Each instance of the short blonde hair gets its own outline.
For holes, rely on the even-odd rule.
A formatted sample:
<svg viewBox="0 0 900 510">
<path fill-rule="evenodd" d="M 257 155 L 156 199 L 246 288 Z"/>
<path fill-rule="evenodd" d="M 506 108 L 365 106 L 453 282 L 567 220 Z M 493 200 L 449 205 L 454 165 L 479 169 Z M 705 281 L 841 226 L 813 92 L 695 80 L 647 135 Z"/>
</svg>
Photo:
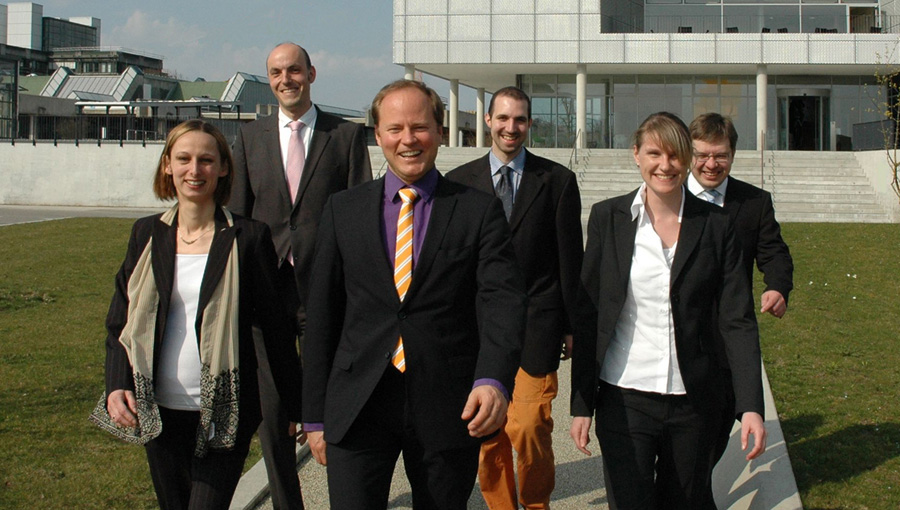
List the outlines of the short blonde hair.
<svg viewBox="0 0 900 510">
<path fill-rule="evenodd" d="M 233 159 L 229 145 L 223 134 L 213 125 L 198 119 L 193 119 L 181 123 L 170 131 L 158 163 L 153 185 L 154 194 L 161 200 L 170 200 L 177 197 L 173 176 L 166 173 L 166 167 L 171 154 L 172 148 L 178 139 L 189 132 L 200 131 L 210 135 L 215 139 L 223 168 L 226 170 L 226 174 L 218 179 L 214 195 L 215 203 L 220 206 L 224 205 L 230 197 L 233 179 Z"/>
</svg>

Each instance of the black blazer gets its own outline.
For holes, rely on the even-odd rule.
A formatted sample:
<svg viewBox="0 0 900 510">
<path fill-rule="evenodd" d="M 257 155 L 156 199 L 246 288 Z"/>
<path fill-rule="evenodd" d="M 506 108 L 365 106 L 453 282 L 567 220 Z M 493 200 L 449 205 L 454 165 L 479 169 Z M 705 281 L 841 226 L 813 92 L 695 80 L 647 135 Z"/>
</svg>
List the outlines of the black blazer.
<svg viewBox="0 0 900 510">
<path fill-rule="evenodd" d="M 286 183 L 279 139 L 278 114 L 243 125 L 234 146 L 235 175 L 229 208 L 236 213 L 264 222 L 270 227 L 275 245 L 279 267 L 283 264 L 290 248 L 294 261 L 294 273 L 301 302 L 304 306 L 307 300 L 309 275 L 319 219 L 326 200 L 333 193 L 372 179 L 371 170 L 364 130 L 362 126 L 325 113 L 316 107 L 318 112 L 295 204 L 291 203 L 289 190 Z"/>
<path fill-rule="evenodd" d="M 386 369 L 392 370 L 389 356 L 402 333 L 407 366 L 404 374 L 412 423 L 426 450 L 440 450 L 463 447 L 481 441 L 470 437 L 461 415 L 474 381 L 485 378 L 498 380 L 512 393 L 522 341 L 526 299 L 522 277 L 516 265 L 500 200 L 439 176 L 426 235 L 404 302 L 399 301 L 382 233 L 383 178 L 331 196 L 322 216 L 311 283 L 311 293 L 304 349 L 304 421 L 324 423 L 325 440 L 339 443 L 356 419 Z"/>
<path fill-rule="evenodd" d="M 572 324 L 576 321 L 575 306 L 583 255 L 583 242 L 581 222 L 581 201 L 575 173 L 557 163 L 526 151 L 524 170 L 509 221 L 516 258 L 524 275 L 529 299 L 521 366 L 528 374 L 535 375 L 556 371 L 559 367 L 562 335 L 572 333 Z M 448 173 L 446 177 L 491 194 L 495 194 L 490 168 L 489 153 Z"/>
<path fill-rule="evenodd" d="M 700 413 L 721 413 L 725 407 L 724 372 L 716 358 L 720 352 L 724 352 L 732 369 L 736 397 L 735 414 L 752 411 L 764 414 L 758 332 L 751 292 L 727 213 L 720 208 L 695 197 L 685 189 L 685 201 L 678 243 L 671 272 L 670 293 L 678 361 L 689 399 Z M 587 322 L 586 335 L 594 335 L 593 341 L 576 341 L 573 366 L 572 415 L 589 417 L 593 414 L 600 371 L 626 297 L 637 226 L 629 208 L 636 196 L 635 192 L 594 204 L 590 216 L 582 279 L 594 307 L 592 311 L 596 320 Z M 723 342 L 721 349 L 716 342 Z"/>
<path fill-rule="evenodd" d="M 780 292 L 787 302 L 792 286 L 793 263 L 789 250 L 781 235 L 780 226 L 775 217 L 771 193 L 729 176 L 724 203 L 724 208 L 733 222 L 736 236 L 742 249 L 744 266 L 748 279 L 752 282 L 754 259 L 763 276 L 766 286 L 765 291 L 774 290 Z"/>
<path fill-rule="evenodd" d="M 199 311 L 204 309 L 222 276 L 234 239 L 238 244 L 239 276 L 239 327 L 240 409 L 238 429 L 239 438 L 246 438 L 254 433 L 260 421 L 260 408 L 257 378 L 257 349 L 266 349 L 275 383 L 292 421 L 301 421 L 301 371 L 294 343 L 293 324 L 279 299 L 275 284 L 276 262 L 268 227 L 264 224 L 234 215 L 234 225 L 229 228 L 222 210 L 217 210 L 215 231 L 201 285 Z M 133 227 L 125 259 L 115 278 L 115 290 L 106 320 L 107 336 L 106 383 L 107 393 L 120 389 L 134 390 L 132 368 L 124 349 L 118 340 L 127 318 L 128 299 L 127 286 L 138 259 L 152 235 L 151 259 L 159 297 L 159 306 L 155 330 L 154 380 L 158 369 L 158 355 L 165 331 L 174 280 L 177 223 L 167 225 L 159 220 L 160 214 L 137 220 Z M 263 335 L 262 345 L 256 344 L 251 326 L 261 327 Z M 202 313 L 198 313 L 195 327 L 199 338 Z"/>
</svg>

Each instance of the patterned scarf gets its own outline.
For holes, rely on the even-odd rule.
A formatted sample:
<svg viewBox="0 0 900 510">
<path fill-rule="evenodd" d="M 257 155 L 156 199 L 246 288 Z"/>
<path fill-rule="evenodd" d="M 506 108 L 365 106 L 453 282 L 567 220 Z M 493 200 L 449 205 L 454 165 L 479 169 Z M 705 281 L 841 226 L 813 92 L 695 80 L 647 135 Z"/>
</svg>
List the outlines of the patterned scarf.
<svg viewBox="0 0 900 510">
<path fill-rule="evenodd" d="M 239 309 L 239 297 L 238 246 L 235 238 L 224 272 L 209 302 L 203 310 L 200 332 L 201 389 L 200 418 L 194 454 L 203 458 L 209 449 L 229 450 L 235 447 L 239 413 Z M 159 298 L 151 262 L 152 236 L 139 258 L 129 281 L 127 291 L 129 300 L 126 324 L 119 338 L 132 365 L 137 405 L 138 426 L 133 428 L 119 426 L 112 421 L 106 409 L 107 395 L 103 395 L 89 418 L 96 425 L 125 441 L 143 445 L 159 435 L 162 430 L 159 409 L 155 401 L 153 385 L 153 368 L 156 320 Z M 171 226 L 177 214 L 177 204 L 161 216 L 159 220 Z M 233 216 L 223 207 L 229 227 L 233 225 Z"/>
</svg>

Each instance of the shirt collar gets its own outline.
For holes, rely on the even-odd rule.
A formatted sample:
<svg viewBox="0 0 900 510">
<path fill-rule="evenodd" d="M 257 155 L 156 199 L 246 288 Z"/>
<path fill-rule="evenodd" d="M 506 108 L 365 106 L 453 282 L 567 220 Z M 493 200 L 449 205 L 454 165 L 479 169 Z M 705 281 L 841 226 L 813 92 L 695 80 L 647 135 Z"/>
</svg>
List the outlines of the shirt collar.
<svg viewBox="0 0 900 510">
<path fill-rule="evenodd" d="M 642 183 L 630 207 L 630 210 L 632 214 L 632 221 L 640 217 L 643 223 L 646 213 L 645 202 L 647 183 Z M 684 205 L 685 201 L 684 188 L 682 185 L 681 192 L 681 202 L 678 215 L 678 222 L 681 223 L 682 221 Z"/>
<path fill-rule="evenodd" d="M 425 202 L 430 202 L 433 197 L 438 181 L 438 172 L 436 168 L 433 168 L 412 184 L 407 185 L 389 170 L 385 172 L 384 193 L 384 200 L 391 201 L 399 200 L 397 197 L 399 190 L 404 187 L 412 188 L 416 190 L 420 198 Z"/>
<path fill-rule="evenodd" d="M 688 189 L 693 195 L 698 196 L 701 192 L 705 191 L 705 189 L 694 176 L 693 172 L 689 172 L 687 183 Z M 726 193 L 727 185 L 730 177 L 726 177 L 720 185 L 714 188 L 724 197 Z"/>
<path fill-rule="evenodd" d="M 311 107 L 299 118 L 306 127 L 314 126 L 317 116 L 317 109 L 315 104 L 311 104 Z M 283 110 L 279 107 L 278 112 L 278 123 L 279 127 L 287 127 L 289 123 L 293 121 L 289 116 L 285 114 Z"/>
<path fill-rule="evenodd" d="M 524 170 L 525 156 L 526 151 L 523 146 L 518 155 L 509 163 L 507 165 L 500 161 L 492 151 L 489 152 L 489 158 L 491 169 L 491 175 L 496 176 L 499 172 L 500 168 L 505 165 L 509 167 L 520 176 Z"/>
</svg>

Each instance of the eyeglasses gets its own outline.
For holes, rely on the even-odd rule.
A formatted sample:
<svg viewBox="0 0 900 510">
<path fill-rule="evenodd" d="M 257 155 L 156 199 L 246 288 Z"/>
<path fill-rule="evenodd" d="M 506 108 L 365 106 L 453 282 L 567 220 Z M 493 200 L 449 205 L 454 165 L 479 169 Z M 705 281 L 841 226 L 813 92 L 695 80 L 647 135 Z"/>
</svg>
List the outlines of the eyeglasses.
<svg viewBox="0 0 900 510">
<path fill-rule="evenodd" d="M 723 165 L 728 164 L 730 160 L 730 154 L 702 154 L 694 153 L 693 156 L 696 162 L 700 164 L 705 164 L 709 159 L 713 159 L 716 164 Z"/>
</svg>

